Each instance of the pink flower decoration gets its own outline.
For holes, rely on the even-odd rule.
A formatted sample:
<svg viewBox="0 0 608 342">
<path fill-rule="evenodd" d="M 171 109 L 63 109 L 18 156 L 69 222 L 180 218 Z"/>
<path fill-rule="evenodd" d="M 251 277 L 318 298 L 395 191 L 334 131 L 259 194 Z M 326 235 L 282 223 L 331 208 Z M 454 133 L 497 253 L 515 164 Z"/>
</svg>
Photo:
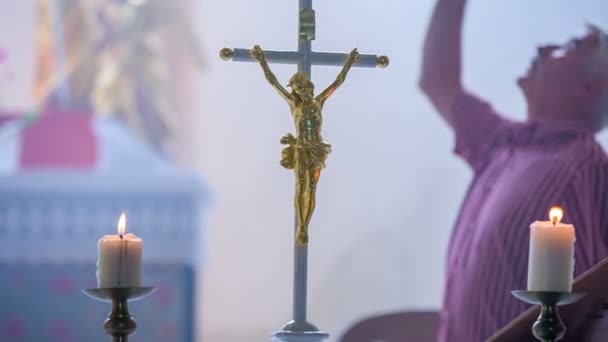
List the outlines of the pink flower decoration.
<svg viewBox="0 0 608 342">
<path fill-rule="evenodd" d="M 8 54 L 5 50 L 1 49 L 0 50 L 0 63 L 2 63 L 6 61 L 7 59 L 8 61 Z"/>
<path fill-rule="evenodd" d="M 157 289 L 153 296 L 156 301 L 162 308 L 166 308 L 170 307 L 173 302 L 173 292 L 171 287 L 167 284 L 160 284 Z"/>
<path fill-rule="evenodd" d="M 25 333 L 25 324 L 23 320 L 17 317 L 13 317 L 8 319 L 2 323 L 2 334 L 7 337 L 16 338 L 24 337 Z"/>
<path fill-rule="evenodd" d="M 70 295 L 74 290 L 74 285 L 72 281 L 73 280 L 66 276 L 62 276 L 60 277 L 54 278 L 51 284 L 51 287 L 54 293 L 58 295 Z"/>
</svg>

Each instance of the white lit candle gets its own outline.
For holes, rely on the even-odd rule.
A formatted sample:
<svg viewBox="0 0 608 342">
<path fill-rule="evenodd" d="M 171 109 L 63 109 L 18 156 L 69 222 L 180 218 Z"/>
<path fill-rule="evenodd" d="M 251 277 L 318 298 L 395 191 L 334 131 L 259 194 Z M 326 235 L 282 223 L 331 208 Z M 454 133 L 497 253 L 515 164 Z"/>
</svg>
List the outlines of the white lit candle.
<svg viewBox="0 0 608 342">
<path fill-rule="evenodd" d="M 97 264 L 97 279 L 99 288 L 120 287 L 137 287 L 141 286 L 142 253 L 143 245 L 142 240 L 135 235 L 130 233 L 125 235 L 126 227 L 126 215 L 123 213 L 120 217 L 118 223 L 118 235 L 106 235 L 98 241 L 98 246 L 99 254 Z"/>
<path fill-rule="evenodd" d="M 560 221 L 563 215 L 563 210 L 558 207 L 552 207 L 549 214 L 550 221 L 536 221 L 530 226 L 531 230 L 529 250 L 528 275 L 528 291 L 570 292 L 572 288 L 572 284 L 574 267 L 574 253 L 575 229 L 573 225 L 561 223 Z"/>
</svg>

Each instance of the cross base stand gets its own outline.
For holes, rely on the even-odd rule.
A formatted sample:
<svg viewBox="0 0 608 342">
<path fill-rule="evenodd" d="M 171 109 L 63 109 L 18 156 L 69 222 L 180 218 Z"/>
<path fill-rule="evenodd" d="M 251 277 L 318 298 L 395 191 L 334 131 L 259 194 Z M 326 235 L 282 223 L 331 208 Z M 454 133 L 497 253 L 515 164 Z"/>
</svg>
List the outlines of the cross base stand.
<svg viewBox="0 0 608 342">
<path fill-rule="evenodd" d="M 329 338 L 329 334 L 322 332 L 313 324 L 306 321 L 291 321 L 285 325 L 281 331 L 275 332 L 272 336 L 272 342 L 321 342 Z"/>
</svg>

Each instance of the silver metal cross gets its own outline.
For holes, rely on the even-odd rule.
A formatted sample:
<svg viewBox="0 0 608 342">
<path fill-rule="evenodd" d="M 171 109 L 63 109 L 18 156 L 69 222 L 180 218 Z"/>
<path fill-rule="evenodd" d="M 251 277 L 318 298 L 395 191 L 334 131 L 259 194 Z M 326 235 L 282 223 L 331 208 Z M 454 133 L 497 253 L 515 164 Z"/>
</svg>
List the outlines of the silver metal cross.
<svg viewBox="0 0 608 342">
<path fill-rule="evenodd" d="M 305 74 L 310 81 L 311 78 L 311 65 L 343 66 L 349 55 L 345 53 L 315 52 L 311 50 L 311 43 L 315 38 L 315 13 L 312 7 L 312 0 L 299 0 L 299 20 L 298 51 L 280 51 L 264 50 L 264 56 L 269 63 L 288 64 L 297 64 L 297 70 Z M 315 342 L 325 340 L 329 335 L 318 330 L 316 326 L 306 321 L 307 275 L 307 245 L 301 246 L 296 245 L 294 252 L 293 315 L 293 320 L 287 323 L 282 329 L 273 335 L 276 341 L 306 341 Z M 220 57 L 224 60 L 230 60 L 240 62 L 256 62 L 250 55 L 250 49 L 234 48 L 236 49 L 224 48 L 220 51 Z M 382 55 L 360 54 L 358 60 L 352 67 L 386 67 L 389 63 L 388 57 Z"/>
<path fill-rule="evenodd" d="M 314 52 L 311 48 L 311 43 L 315 38 L 315 13 L 312 7 L 312 0 L 299 0 L 299 26 L 298 51 L 282 51 L 264 50 L 264 54 L 268 63 L 287 64 L 297 64 L 298 68 L 297 71 L 302 72 L 311 80 L 311 65 L 342 66 L 349 54 L 344 53 L 322 52 Z M 256 62 L 250 55 L 250 49 L 234 48 L 236 49 L 225 48 L 220 51 L 220 57 L 225 60 L 230 60 L 240 62 Z M 359 59 L 353 66 L 356 67 L 386 67 L 389 63 L 388 57 L 383 55 L 360 54 Z"/>
</svg>

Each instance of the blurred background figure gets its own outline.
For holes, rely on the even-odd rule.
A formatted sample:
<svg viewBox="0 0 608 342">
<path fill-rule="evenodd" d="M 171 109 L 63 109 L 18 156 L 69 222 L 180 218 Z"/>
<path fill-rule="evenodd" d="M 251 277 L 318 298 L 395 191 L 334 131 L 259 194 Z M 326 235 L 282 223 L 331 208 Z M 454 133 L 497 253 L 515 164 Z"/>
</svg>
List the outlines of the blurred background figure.
<svg viewBox="0 0 608 342">
<path fill-rule="evenodd" d="M 58 2 L 39 0 L 38 5 L 37 48 L 37 73 L 34 88 L 34 99 L 41 107 L 79 108 L 91 110 L 98 115 L 119 117 L 129 128 L 133 134 L 161 152 L 169 152 L 169 142 L 179 128 L 177 110 L 181 91 L 184 86 L 180 81 L 180 69 L 172 69 L 173 65 L 189 64 L 202 67 L 202 59 L 197 40 L 187 17 L 188 1 L 174 1 L 170 2 L 154 0 L 142 1 L 62 1 Z"/>
<path fill-rule="evenodd" d="M 575 277 L 581 274 L 608 256 L 608 217 L 605 213 L 608 209 L 608 157 L 593 136 L 608 124 L 608 36 L 596 26 L 589 25 L 587 32 L 564 43 L 539 46 L 528 71 L 517 80 L 527 103 L 526 120 L 520 122 L 507 119 L 465 87 L 462 80 L 461 33 L 466 0 L 438 0 L 425 39 L 420 86 L 438 112 L 453 130 L 456 138 L 454 151 L 470 165 L 474 176 L 456 221 L 449 247 L 444 298 L 439 327 L 439 341 L 484 341 L 524 311 L 529 306 L 511 296 L 510 290 L 527 288 L 529 237 L 529 225 L 535 221 L 543 220 L 552 206 L 559 205 L 565 209 L 565 221 L 576 226 Z M 575 333 L 577 327 L 569 323 L 568 332 Z"/>
</svg>

